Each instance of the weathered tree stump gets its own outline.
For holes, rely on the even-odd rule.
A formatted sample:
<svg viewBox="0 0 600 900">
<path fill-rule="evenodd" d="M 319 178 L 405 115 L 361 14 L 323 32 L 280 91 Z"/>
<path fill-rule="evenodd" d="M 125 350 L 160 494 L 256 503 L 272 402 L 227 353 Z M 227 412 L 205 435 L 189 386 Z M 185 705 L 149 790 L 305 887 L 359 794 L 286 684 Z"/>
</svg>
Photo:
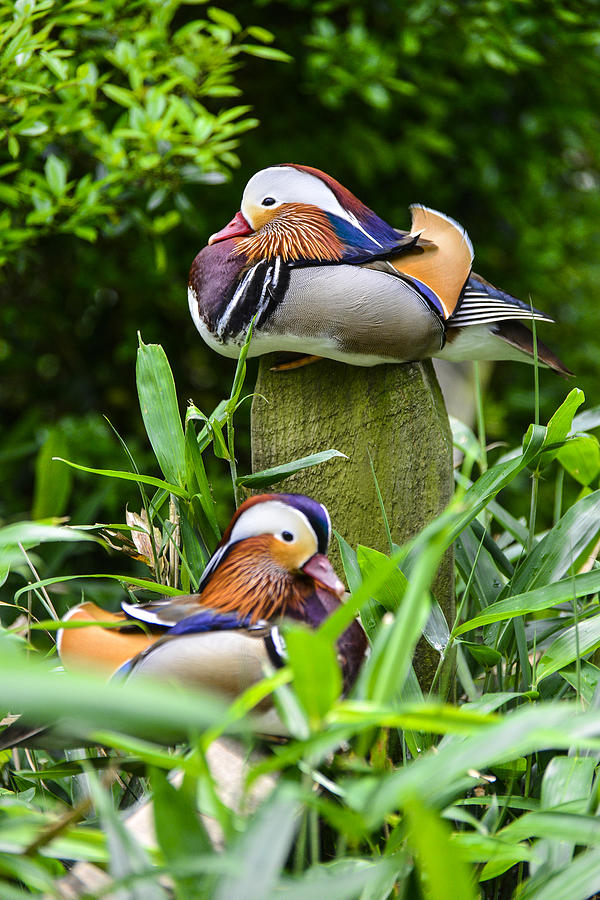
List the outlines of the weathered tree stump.
<svg viewBox="0 0 600 900">
<path fill-rule="evenodd" d="M 354 548 L 359 543 L 388 553 L 389 549 L 369 459 L 370 451 L 394 542 L 401 544 L 414 535 L 445 508 L 453 492 L 451 432 L 441 392 L 430 361 L 363 368 L 325 360 L 288 372 L 271 372 L 274 356 L 261 358 L 256 393 L 252 408 L 252 471 L 258 471 L 333 447 L 347 455 L 347 460 L 337 458 L 298 473 L 278 485 L 276 490 L 304 493 L 324 503 L 330 511 L 333 525 Z M 433 583 L 433 591 L 450 623 L 454 617 L 453 557 L 451 550 L 444 558 Z M 440 656 L 422 640 L 414 663 L 421 685 L 428 686 Z M 329 553 L 338 572 L 344 573 L 335 540 Z"/>
</svg>

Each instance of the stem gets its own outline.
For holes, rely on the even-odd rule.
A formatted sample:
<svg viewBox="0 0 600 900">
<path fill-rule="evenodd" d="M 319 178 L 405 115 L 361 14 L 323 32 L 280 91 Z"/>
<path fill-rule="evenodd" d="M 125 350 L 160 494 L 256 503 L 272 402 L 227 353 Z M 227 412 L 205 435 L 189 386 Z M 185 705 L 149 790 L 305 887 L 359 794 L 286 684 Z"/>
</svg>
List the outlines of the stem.
<svg viewBox="0 0 600 900">
<path fill-rule="evenodd" d="M 237 484 L 237 465 L 235 457 L 235 431 L 233 421 L 233 415 L 231 412 L 227 418 L 227 440 L 229 456 L 229 461 L 232 483 L 235 507 L 238 508 L 240 504 L 240 490 Z"/>
<path fill-rule="evenodd" d="M 482 473 L 486 471 L 488 467 L 487 462 L 486 434 L 485 429 L 485 420 L 483 404 L 483 395 L 481 385 L 479 362 L 473 361 L 475 392 L 478 435 L 481 451 L 480 469 Z"/>
<path fill-rule="evenodd" d="M 555 486 L 554 506 L 553 515 L 553 524 L 555 525 L 561 517 L 563 495 L 564 473 L 565 470 L 560 466 L 556 479 Z"/>
<path fill-rule="evenodd" d="M 539 480 L 539 472 L 536 468 L 532 476 L 532 485 L 530 505 L 529 527 L 526 550 L 529 554 L 533 549 L 535 538 L 535 526 L 536 522 Z"/>
<path fill-rule="evenodd" d="M 169 503 L 169 520 L 172 526 L 169 538 L 169 570 L 170 582 L 172 587 L 177 587 L 179 578 L 179 559 L 180 519 L 176 499 L 171 493 Z"/>
</svg>

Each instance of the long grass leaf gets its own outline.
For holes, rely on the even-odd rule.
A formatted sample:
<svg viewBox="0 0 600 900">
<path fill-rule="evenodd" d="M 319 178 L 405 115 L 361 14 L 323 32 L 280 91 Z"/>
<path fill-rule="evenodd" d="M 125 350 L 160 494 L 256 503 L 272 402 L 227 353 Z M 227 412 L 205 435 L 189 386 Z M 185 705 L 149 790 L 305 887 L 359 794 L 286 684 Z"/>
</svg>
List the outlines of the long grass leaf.
<svg viewBox="0 0 600 900">
<path fill-rule="evenodd" d="M 137 355 L 136 376 L 140 407 L 145 427 L 160 467 L 167 481 L 177 484 L 182 488 L 185 483 L 185 460 L 184 437 L 173 376 L 165 352 L 160 345 L 153 344 L 145 345 L 140 337 Z"/>
<path fill-rule="evenodd" d="M 117 470 L 113 470 L 99 469 L 78 464 L 65 459 L 54 458 L 75 469 L 97 475 L 125 480 L 143 484 L 148 484 L 174 494 L 179 497 L 186 499 L 189 497 L 188 492 L 182 487 L 176 484 L 170 483 L 155 477 Z"/>
<path fill-rule="evenodd" d="M 334 449 L 324 451 L 255 473 L 237 477 L 236 484 L 252 489 L 264 488 L 277 483 L 304 469 L 320 464 L 336 457 L 347 459 L 346 455 Z"/>
</svg>

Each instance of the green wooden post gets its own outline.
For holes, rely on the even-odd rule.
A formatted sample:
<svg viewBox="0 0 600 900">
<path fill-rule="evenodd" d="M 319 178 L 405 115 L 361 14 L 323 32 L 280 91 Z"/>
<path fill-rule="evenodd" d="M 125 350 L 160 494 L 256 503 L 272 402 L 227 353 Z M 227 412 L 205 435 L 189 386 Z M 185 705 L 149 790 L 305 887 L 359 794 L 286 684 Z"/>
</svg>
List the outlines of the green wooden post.
<svg viewBox="0 0 600 900">
<path fill-rule="evenodd" d="M 348 455 L 348 460 L 335 458 L 319 466 L 299 472 L 277 486 L 277 490 L 304 493 L 324 503 L 330 511 L 333 525 L 354 548 L 359 543 L 388 553 L 389 547 L 369 461 L 370 451 L 395 544 L 402 544 L 445 508 L 453 492 L 451 432 L 441 392 L 430 361 L 363 368 L 325 360 L 288 372 L 271 372 L 274 356 L 261 358 L 256 393 L 252 408 L 252 471 L 257 471 L 332 447 Z M 434 592 L 450 623 L 454 615 L 453 554 L 448 551 L 433 582 Z M 415 664 L 421 685 L 428 686 L 440 656 L 423 640 L 418 647 Z M 335 540 L 329 553 L 338 572 L 344 574 Z"/>
</svg>

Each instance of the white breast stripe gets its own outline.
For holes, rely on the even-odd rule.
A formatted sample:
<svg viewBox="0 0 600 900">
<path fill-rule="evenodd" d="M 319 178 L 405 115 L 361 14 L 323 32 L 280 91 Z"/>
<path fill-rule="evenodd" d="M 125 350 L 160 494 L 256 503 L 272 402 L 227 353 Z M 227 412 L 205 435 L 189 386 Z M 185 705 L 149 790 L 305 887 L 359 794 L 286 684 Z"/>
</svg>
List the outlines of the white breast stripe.
<svg viewBox="0 0 600 900">
<path fill-rule="evenodd" d="M 267 291 L 272 279 L 271 278 L 273 271 L 273 267 L 269 265 L 264 281 L 260 297 L 253 317 L 258 324 L 260 318 L 268 302 Z"/>
<path fill-rule="evenodd" d="M 229 320 L 238 304 L 242 301 L 246 291 L 257 269 L 260 264 L 255 264 L 248 272 L 238 287 L 220 319 L 216 330 L 218 337 L 222 339 Z"/>
<path fill-rule="evenodd" d="M 273 278 L 271 283 L 273 288 L 276 288 L 279 279 L 281 264 L 281 257 L 277 256 L 275 262 L 275 266 Z"/>
</svg>

